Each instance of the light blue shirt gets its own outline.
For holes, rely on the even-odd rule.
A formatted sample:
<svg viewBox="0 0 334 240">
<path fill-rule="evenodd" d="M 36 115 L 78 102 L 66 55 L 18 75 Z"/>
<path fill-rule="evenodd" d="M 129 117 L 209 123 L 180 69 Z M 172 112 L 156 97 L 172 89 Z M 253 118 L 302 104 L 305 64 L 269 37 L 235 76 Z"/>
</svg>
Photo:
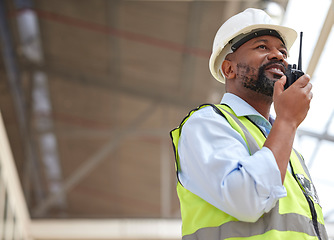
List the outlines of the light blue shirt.
<svg viewBox="0 0 334 240">
<path fill-rule="evenodd" d="M 280 172 L 273 154 L 269 148 L 264 147 L 250 157 L 247 146 L 240 134 L 232 128 L 225 118 L 214 111 L 212 107 L 206 107 L 194 113 L 183 126 L 178 148 L 180 159 L 181 170 L 179 173 L 179 178 L 184 187 L 216 207 L 241 221 L 254 222 L 260 218 L 263 214 L 271 210 L 279 199 L 287 195 L 285 187 L 282 185 Z M 271 131 L 271 123 L 257 112 L 255 109 L 243 100 L 235 95 L 227 93 L 224 95 L 221 103 L 225 103 L 233 109 L 237 116 L 247 116 L 267 134 Z"/>
</svg>

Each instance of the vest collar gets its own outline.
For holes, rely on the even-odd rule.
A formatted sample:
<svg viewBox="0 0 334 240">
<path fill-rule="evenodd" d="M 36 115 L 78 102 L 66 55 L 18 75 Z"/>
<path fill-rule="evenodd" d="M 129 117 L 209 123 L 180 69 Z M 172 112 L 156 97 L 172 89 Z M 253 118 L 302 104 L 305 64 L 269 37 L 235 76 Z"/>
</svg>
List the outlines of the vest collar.
<svg viewBox="0 0 334 240">
<path fill-rule="evenodd" d="M 237 117 L 249 117 L 254 123 L 260 127 L 268 134 L 274 121 L 274 117 L 270 114 L 269 121 L 265 118 L 257 111 L 254 108 L 241 98 L 234 94 L 230 93 L 225 93 L 221 101 L 221 104 L 225 104 L 227 105 L 233 110 Z"/>
</svg>

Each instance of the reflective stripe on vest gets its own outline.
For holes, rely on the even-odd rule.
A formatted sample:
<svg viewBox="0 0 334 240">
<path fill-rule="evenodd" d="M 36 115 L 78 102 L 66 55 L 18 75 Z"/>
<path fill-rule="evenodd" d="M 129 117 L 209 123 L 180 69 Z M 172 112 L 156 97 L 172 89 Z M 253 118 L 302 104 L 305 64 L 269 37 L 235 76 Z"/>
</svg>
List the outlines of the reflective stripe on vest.
<svg viewBox="0 0 334 240">
<path fill-rule="evenodd" d="M 254 138 L 250 133 L 247 128 L 243 125 L 235 115 L 224 109 L 220 106 L 219 105 L 219 109 L 230 116 L 238 125 L 244 134 L 246 143 L 248 143 L 247 145 L 249 149 L 251 155 L 252 155 L 260 149 L 259 145 L 257 143 Z"/>
<path fill-rule="evenodd" d="M 297 183 L 292 174 L 287 172 L 284 184 L 288 192 L 288 196 L 279 200 L 275 207 L 268 213 L 264 214 L 257 222 L 253 223 L 241 222 L 211 205 L 186 189 L 178 182 L 177 189 L 181 207 L 181 212 L 183 224 L 182 229 L 183 239 L 191 240 L 200 239 L 212 240 L 221 239 L 235 239 L 252 237 L 251 239 L 290 239 L 327 239 L 321 208 L 311 193 L 314 187 L 304 162 L 299 153 L 293 151 L 290 160 L 292 168 L 297 176 L 298 174 L 307 186 L 303 187 L 300 183 Z M 233 112 L 229 107 L 221 105 L 202 105 L 188 114 L 186 118 L 182 121 L 179 127 L 171 131 L 171 135 L 175 152 L 176 166 L 178 172 L 180 171 L 178 151 L 177 147 L 182 127 L 189 117 L 197 110 L 207 106 L 213 107 L 215 111 L 224 117 L 236 131 L 238 131 L 247 144 L 250 155 L 258 151 L 265 141 L 265 137 L 259 128 L 248 119 L 244 117 L 236 117 Z M 308 186 L 312 187 L 308 187 L 310 200 L 314 207 L 315 216 L 311 212 L 309 208 L 309 202 L 305 200 L 303 190 Z M 313 224 L 316 224 L 321 237 L 318 238 Z M 312 224 L 312 217 L 316 219 Z M 291 197 L 295 195 L 297 199 Z"/>
<path fill-rule="evenodd" d="M 298 214 L 292 213 L 281 215 L 279 212 L 278 205 L 276 205 L 269 213 L 265 214 L 256 222 L 251 224 L 246 222 L 238 221 L 231 221 L 217 227 L 202 228 L 193 234 L 184 236 L 182 239 L 185 240 L 219 239 L 242 238 L 253 236 L 262 235 L 265 228 L 265 232 L 268 232 L 272 230 L 281 231 L 289 231 L 301 233 L 305 233 L 304 237 L 295 238 L 291 237 L 283 238 L 277 238 L 280 239 L 318 239 L 315 235 L 314 229 L 309 227 L 309 225 L 295 225 L 290 223 L 301 222 L 308 222 L 309 218 Z M 274 219 L 280 219 L 280 221 L 271 221 Z M 274 236 L 267 239 L 276 239 Z M 272 234 L 277 234 L 277 232 L 273 232 Z M 325 229 L 321 230 L 325 232 Z M 323 224 L 322 228 L 324 228 Z"/>
</svg>

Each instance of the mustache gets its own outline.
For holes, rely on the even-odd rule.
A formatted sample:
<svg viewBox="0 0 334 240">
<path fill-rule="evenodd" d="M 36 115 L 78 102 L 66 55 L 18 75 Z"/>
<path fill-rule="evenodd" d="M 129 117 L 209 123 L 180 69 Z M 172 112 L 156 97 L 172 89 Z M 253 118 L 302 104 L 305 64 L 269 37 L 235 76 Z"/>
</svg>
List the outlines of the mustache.
<svg viewBox="0 0 334 240">
<path fill-rule="evenodd" d="M 277 60 L 273 60 L 269 62 L 260 66 L 259 71 L 264 71 L 265 68 L 269 66 L 274 64 L 278 64 L 283 67 L 284 71 L 284 74 L 287 70 L 287 68 L 281 61 Z"/>
</svg>

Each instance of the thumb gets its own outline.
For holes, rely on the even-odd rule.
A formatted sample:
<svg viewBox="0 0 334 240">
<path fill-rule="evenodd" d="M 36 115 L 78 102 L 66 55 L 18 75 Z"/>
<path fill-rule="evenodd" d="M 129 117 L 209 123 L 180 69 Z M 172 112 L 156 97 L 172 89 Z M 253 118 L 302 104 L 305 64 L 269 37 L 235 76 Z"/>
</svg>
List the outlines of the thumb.
<svg viewBox="0 0 334 240">
<path fill-rule="evenodd" d="M 275 82 L 274 87 L 274 91 L 273 96 L 274 98 L 279 95 L 284 91 L 284 86 L 286 82 L 286 77 L 285 75 L 283 76 L 278 80 Z"/>
</svg>

